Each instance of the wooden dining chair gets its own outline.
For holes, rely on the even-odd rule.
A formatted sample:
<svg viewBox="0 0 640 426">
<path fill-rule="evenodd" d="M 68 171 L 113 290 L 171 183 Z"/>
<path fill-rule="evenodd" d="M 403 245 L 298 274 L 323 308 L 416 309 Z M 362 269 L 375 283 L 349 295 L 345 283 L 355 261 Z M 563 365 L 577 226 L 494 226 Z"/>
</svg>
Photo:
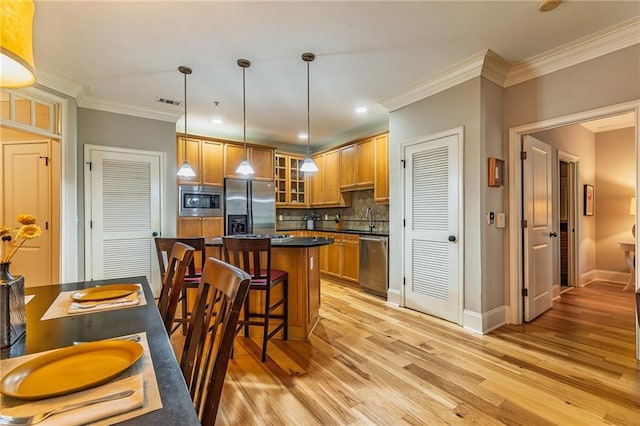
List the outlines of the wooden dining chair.
<svg viewBox="0 0 640 426">
<path fill-rule="evenodd" d="M 183 348 L 180 366 L 188 388 L 199 416 L 203 425 L 214 425 L 230 356 L 232 351 L 240 311 L 248 292 L 250 275 L 244 271 L 214 258 L 208 258 L 205 263 Z"/>
<path fill-rule="evenodd" d="M 170 253 L 174 244 L 178 242 L 191 246 L 194 250 L 194 254 L 186 272 L 180 297 L 181 309 L 180 317 L 174 318 L 175 326 L 171 329 L 171 334 L 181 327 L 183 336 L 185 336 L 190 315 L 187 294 L 188 289 L 193 289 L 197 288 L 206 256 L 205 237 L 181 237 L 177 238 L 157 237 L 155 239 L 156 250 L 161 276 L 164 277 Z"/>
<path fill-rule="evenodd" d="M 170 250 L 165 271 L 163 275 L 161 291 L 158 303 L 158 307 L 166 329 L 168 334 L 171 334 L 173 326 L 178 303 L 183 291 L 183 285 L 187 268 L 192 262 L 194 252 L 194 248 L 188 245 L 179 242 L 175 242 Z"/>
<path fill-rule="evenodd" d="M 245 336 L 249 335 L 249 326 L 261 326 L 263 335 L 261 361 L 266 362 L 267 342 L 282 329 L 284 340 L 287 340 L 288 330 L 288 272 L 271 268 L 271 238 L 263 238 L 223 237 L 223 253 L 225 261 L 242 269 L 251 275 L 250 291 L 245 301 L 243 319 L 239 321 L 238 331 L 243 327 Z M 254 293 L 262 293 L 262 308 L 258 311 L 251 311 L 250 299 Z M 272 300 L 272 289 L 277 285 L 282 285 L 282 296 Z M 271 320 L 275 320 L 278 324 L 270 330 Z M 282 307 L 282 313 L 273 313 L 278 307 Z"/>
</svg>

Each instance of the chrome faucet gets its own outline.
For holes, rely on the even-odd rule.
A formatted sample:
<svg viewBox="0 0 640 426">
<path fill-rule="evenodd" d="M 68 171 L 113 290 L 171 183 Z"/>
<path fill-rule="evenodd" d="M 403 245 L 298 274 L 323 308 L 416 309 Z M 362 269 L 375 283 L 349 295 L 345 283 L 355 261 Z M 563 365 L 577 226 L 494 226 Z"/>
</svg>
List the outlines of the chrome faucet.
<svg viewBox="0 0 640 426">
<path fill-rule="evenodd" d="M 375 227 L 375 224 L 373 220 L 373 212 L 371 207 L 367 207 L 365 217 L 369 219 L 369 225 L 368 223 L 369 228 L 369 232 L 372 233 Z"/>
</svg>

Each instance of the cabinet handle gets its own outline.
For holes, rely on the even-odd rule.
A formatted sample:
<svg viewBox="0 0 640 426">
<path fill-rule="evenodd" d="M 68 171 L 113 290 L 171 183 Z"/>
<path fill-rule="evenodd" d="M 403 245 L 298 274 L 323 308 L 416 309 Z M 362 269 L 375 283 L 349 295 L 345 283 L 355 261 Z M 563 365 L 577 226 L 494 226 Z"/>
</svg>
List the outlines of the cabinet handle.
<svg viewBox="0 0 640 426">
<path fill-rule="evenodd" d="M 548 235 L 551 237 L 557 237 L 557 233 L 556 232 L 552 232 Z"/>
<path fill-rule="evenodd" d="M 454 235 L 450 235 L 448 238 L 448 241 L 453 242 L 457 241 L 456 240 L 456 237 Z"/>
</svg>

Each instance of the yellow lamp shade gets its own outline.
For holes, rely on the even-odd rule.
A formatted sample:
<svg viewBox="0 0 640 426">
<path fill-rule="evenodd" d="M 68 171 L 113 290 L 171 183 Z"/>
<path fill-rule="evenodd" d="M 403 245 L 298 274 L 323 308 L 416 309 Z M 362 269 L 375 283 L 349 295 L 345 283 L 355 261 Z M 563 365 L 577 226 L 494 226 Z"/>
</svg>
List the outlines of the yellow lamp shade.
<svg viewBox="0 0 640 426">
<path fill-rule="evenodd" d="M 7 88 L 17 88 L 32 85 L 35 81 L 35 71 L 32 46 L 34 5 L 33 0 L 0 0 L 0 87 Z"/>
</svg>

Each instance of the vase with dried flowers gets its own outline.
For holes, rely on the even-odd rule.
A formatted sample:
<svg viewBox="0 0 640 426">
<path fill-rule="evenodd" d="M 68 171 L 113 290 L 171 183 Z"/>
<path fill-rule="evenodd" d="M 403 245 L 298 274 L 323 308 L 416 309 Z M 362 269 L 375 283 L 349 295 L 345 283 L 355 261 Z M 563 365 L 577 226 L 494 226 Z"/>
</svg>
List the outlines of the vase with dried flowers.
<svg viewBox="0 0 640 426">
<path fill-rule="evenodd" d="M 21 214 L 17 216 L 18 226 L 0 226 L 0 348 L 4 348 L 14 344 L 26 333 L 26 322 L 24 292 L 24 276 L 13 277 L 9 270 L 12 258 L 26 241 L 40 236 L 42 231 L 36 223 L 36 217 L 28 214 Z"/>
<path fill-rule="evenodd" d="M 18 214 L 17 219 L 19 226 L 15 227 L 9 226 L 0 226 L 0 281 L 8 281 L 14 279 L 8 270 L 13 257 L 26 241 L 37 237 L 41 235 L 41 228 L 36 224 L 37 220 L 35 216 L 28 214 Z"/>
</svg>

